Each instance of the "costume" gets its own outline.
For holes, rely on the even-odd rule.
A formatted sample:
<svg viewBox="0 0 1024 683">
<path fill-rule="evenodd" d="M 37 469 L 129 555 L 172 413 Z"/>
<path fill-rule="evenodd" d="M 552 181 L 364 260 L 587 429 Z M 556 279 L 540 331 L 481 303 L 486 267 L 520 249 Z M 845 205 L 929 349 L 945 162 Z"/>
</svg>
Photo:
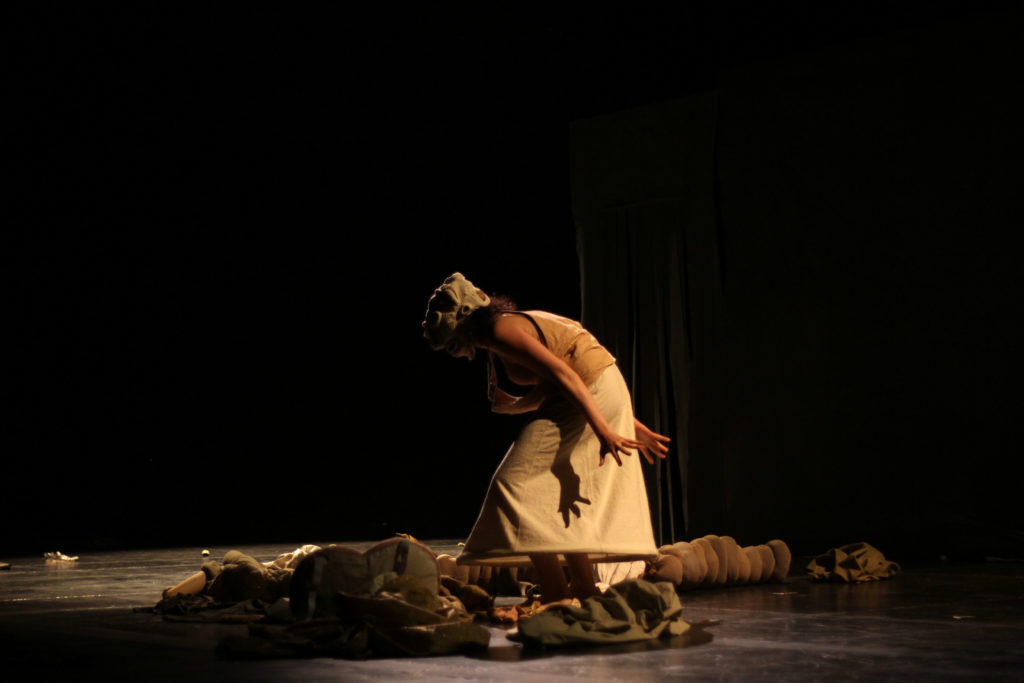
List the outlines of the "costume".
<svg viewBox="0 0 1024 683">
<path fill-rule="evenodd" d="M 204 592 L 218 602 L 238 602 L 251 599 L 259 599 L 269 603 L 280 597 L 288 595 L 291 578 L 296 566 L 308 555 L 320 549 L 316 546 L 306 545 L 291 552 L 280 555 L 272 562 L 262 563 L 236 549 L 227 552 L 222 562 L 208 561 L 200 568 L 208 577 Z"/>
<path fill-rule="evenodd" d="M 599 467 L 600 442 L 578 407 L 556 390 L 551 392 L 518 436 L 493 477 L 481 511 L 457 563 L 510 566 L 528 563 L 530 553 L 585 553 L 595 562 L 610 562 L 645 559 L 657 557 L 639 454 L 623 456 L 621 468 L 611 457 Z M 611 355 L 577 322 L 547 313 L 533 311 L 518 313 L 532 321 L 546 347 L 581 375 L 613 432 L 634 438 L 633 414 L 628 388 Z"/>
</svg>

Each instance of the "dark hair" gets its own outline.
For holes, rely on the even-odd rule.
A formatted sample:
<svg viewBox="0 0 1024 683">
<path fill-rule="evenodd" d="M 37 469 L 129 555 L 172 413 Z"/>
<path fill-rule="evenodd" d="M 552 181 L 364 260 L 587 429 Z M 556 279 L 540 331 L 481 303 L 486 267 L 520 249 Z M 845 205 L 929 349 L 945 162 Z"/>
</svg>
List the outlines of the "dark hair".
<svg viewBox="0 0 1024 683">
<path fill-rule="evenodd" d="M 490 329 L 493 322 L 500 314 L 518 310 L 514 301 L 503 295 L 491 295 L 489 304 L 473 311 L 466 323 L 474 338 Z"/>
<path fill-rule="evenodd" d="M 510 298 L 506 296 L 492 293 L 490 302 L 487 307 L 490 316 L 493 317 L 503 313 L 513 312 L 518 310 L 516 303 Z"/>
</svg>

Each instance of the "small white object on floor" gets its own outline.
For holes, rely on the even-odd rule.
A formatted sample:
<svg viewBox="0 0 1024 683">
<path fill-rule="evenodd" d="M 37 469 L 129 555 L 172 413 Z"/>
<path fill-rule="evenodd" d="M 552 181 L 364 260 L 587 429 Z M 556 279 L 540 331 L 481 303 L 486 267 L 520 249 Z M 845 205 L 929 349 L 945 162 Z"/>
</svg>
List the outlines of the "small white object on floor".
<svg viewBox="0 0 1024 683">
<path fill-rule="evenodd" d="M 77 556 L 71 556 L 65 555 L 59 551 L 50 552 L 44 553 L 44 557 L 46 560 L 67 562 L 76 561 L 80 558 Z"/>
<path fill-rule="evenodd" d="M 0 562 L 0 570 L 10 570 L 12 566 L 8 563 L 4 563 Z"/>
<path fill-rule="evenodd" d="M 204 558 L 209 556 L 210 555 L 210 551 L 207 549 L 203 549 L 201 552 L 201 556 L 204 557 Z"/>
</svg>

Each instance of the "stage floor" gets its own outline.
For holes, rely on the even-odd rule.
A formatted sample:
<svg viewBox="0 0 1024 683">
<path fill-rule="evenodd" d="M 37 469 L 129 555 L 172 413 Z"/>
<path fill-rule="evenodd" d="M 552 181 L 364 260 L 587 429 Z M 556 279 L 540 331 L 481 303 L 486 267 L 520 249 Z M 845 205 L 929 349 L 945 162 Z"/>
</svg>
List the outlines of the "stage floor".
<svg viewBox="0 0 1024 683">
<path fill-rule="evenodd" d="M 909 565 L 896 579 L 864 585 L 814 584 L 800 575 L 802 562 L 794 561 L 794 575 L 785 583 L 687 592 L 682 595 L 688 621 L 712 636 L 709 642 L 694 645 L 683 640 L 537 654 L 505 639 L 503 629 L 491 628 L 491 650 L 479 657 L 455 656 L 424 659 L 221 661 L 212 652 L 222 635 L 247 633 L 244 625 L 176 623 L 131 608 L 155 605 L 162 589 L 199 569 L 200 548 L 90 553 L 72 564 L 48 564 L 40 557 L 0 559 L 13 567 L 0 573 L 0 679 L 23 680 L 33 677 L 76 680 L 367 681 L 404 679 L 546 681 L 592 679 L 667 680 L 814 680 L 843 679 L 932 681 L 957 679 L 1016 680 L 1024 679 L 1024 564 L 1009 563 Z M 241 546 L 259 560 L 268 560 L 296 546 Z M 458 552 L 453 541 L 426 542 L 438 552 Z M 218 560 L 228 548 L 209 548 Z"/>
</svg>

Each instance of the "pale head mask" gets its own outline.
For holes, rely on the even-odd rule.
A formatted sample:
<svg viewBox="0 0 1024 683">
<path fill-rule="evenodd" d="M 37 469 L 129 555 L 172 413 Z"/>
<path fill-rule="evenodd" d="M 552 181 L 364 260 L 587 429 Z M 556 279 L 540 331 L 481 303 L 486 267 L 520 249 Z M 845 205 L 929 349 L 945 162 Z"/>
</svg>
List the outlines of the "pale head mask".
<svg viewBox="0 0 1024 683">
<path fill-rule="evenodd" d="M 472 343 L 469 319 L 476 310 L 489 304 L 491 299 L 481 290 L 477 288 L 460 273 L 456 272 L 445 280 L 434 292 L 429 300 L 426 315 L 422 324 L 425 336 L 434 350 L 444 349 L 453 356 L 471 359 L 475 356 L 475 349 Z"/>
</svg>

